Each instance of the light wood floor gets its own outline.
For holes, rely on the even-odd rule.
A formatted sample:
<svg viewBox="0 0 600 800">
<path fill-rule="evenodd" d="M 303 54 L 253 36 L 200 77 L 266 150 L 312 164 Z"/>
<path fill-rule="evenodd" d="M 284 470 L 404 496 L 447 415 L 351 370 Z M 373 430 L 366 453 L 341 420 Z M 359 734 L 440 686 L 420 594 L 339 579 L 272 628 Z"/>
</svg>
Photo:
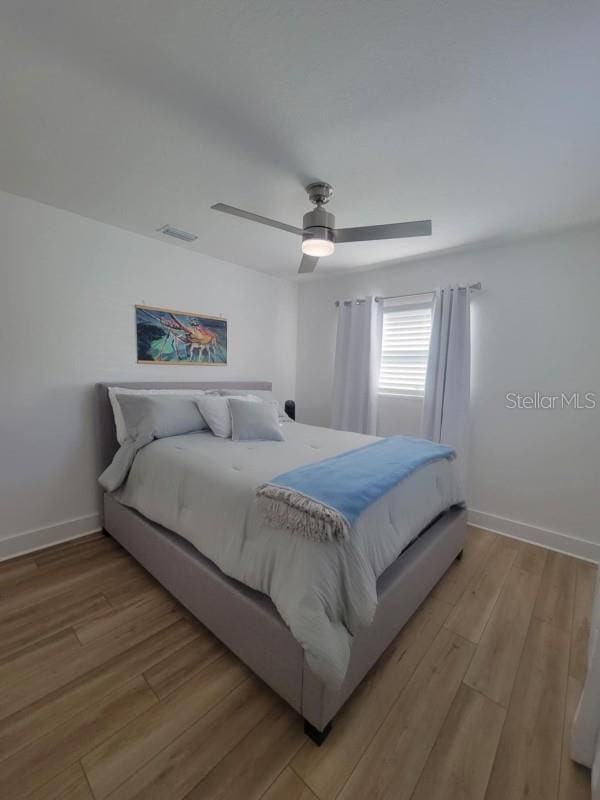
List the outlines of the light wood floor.
<svg viewBox="0 0 600 800">
<path fill-rule="evenodd" d="M 231 799 L 298 800 L 409 800 L 578 800 L 589 797 L 589 773 L 570 762 L 567 745 L 570 723 L 585 673 L 585 652 L 595 568 L 586 563 L 471 528 L 463 560 L 455 563 L 335 721 L 333 733 L 320 750 L 304 737 L 301 720 L 165 592 L 115 542 L 100 534 L 0 564 L 0 796 L 5 800 L 125 800 Z"/>
</svg>

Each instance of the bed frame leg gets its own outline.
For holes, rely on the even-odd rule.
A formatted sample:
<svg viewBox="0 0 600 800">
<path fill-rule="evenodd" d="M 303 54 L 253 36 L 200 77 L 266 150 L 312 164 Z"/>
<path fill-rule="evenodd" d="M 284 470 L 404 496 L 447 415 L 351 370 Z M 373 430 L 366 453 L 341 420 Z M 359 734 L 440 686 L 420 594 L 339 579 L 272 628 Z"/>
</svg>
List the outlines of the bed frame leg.
<svg viewBox="0 0 600 800">
<path fill-rule="evenodd" d="M 317 746 L 321 746 L 328 736 L 332 728 L 332 724 L 330 721 L 322 731 L 319 730 L 305 719 L 304 722 L 304 732 Z"/>
<path fill-rule="evenodd" d="M 464 550 L 461 550 L 457 556 L 456 555 L 456 560 L 459 561 L 461 561 L 463 557 Z"/>
</svg>

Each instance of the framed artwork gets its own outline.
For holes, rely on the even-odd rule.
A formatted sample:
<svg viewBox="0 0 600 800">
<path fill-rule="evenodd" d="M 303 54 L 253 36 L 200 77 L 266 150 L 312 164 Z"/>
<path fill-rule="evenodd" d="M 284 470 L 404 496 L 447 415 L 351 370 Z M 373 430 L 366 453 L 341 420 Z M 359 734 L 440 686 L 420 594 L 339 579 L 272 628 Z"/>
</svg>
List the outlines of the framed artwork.
<svg viewBox="0 0 600 800">
<path fill-rule="evenodd" d="M 137 363 L 160 364 L 227 365 L 227 320 L 220 317 L 213 317 L 197 313 L 143 306 L 135 306 L 137 346 Z"/>
</svg>

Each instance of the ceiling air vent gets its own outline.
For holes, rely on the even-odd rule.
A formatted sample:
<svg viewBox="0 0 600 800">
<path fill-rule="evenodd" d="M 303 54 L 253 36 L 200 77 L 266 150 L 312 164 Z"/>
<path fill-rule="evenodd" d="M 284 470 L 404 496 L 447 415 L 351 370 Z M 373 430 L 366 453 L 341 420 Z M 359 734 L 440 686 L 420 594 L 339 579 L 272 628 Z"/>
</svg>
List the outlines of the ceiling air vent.
<svg viewBox="0 0 600 800">
<path fill-rule="evenodd" d="M 198 239 L 197 235 L 187 232 L 169 225 L 165 225 L 157 230 L 161 233 L 186 242 L 192 242 Z"/>
</svg>

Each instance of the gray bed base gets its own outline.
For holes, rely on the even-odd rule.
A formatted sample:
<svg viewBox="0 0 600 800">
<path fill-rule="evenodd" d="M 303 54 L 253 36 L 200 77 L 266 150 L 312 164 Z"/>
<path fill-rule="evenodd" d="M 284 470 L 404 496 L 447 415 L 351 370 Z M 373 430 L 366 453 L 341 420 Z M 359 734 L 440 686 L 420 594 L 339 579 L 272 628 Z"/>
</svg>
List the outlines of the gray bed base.
<svg viewBox="0 0 600 800">
<path fill-rule="evenodd" d="M 331 691 L 307 666 L 302 647 L 293 637 L 268 597 L 228 577 L 180 536 L 151 521 L 105 494 L 104 499 L 104 529 L 240 659 L 304 718 L 308 733 L 318 742 L 324 737 L 334 716 L 463 549 L 466 535 L 466 510 L 450 509 L 421 534 L 382 575 L 377 583 L 378 605 L 373 623 L 356 634 L 353 642 L 351 660 L 344 683 L 338 691 Z M 220 388 L 271 389 L 267 382 L 230 382 L 126 384 L 116 383 L 98 385 L 101 459 L 106 465 L 117 447 L 107 390 L 108 384 L 127 388 Z"/>
</svg>

